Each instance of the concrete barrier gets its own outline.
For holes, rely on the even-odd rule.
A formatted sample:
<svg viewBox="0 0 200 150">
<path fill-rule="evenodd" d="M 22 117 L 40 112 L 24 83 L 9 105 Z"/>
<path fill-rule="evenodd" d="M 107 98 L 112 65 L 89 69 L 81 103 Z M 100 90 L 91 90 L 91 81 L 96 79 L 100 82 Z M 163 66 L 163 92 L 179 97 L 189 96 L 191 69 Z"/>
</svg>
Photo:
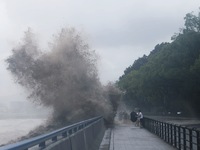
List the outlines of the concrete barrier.
<svg viewBox="0 0 200 150">
<path fill-rule="evenodd" d="M 105 128 L 103 118 L 102 120 L 98 120 L 100 121 L 96 124 L 93 124 L 94 138 L 96 140 L 93 140 L 93 144 L 91 149 L 89 150 L 98 150 L 100 146 L 102 140 L 105 132 Z"/>
<path fill-rule="evenodd" d="M 86 147 L 86 145 L 84 135 L 84 131 L 78 131 L 77 133 L 70 137 L 71 141 L 72 150 L 87 150 Z"/>
<path fill-rule="evenodd" d="M 65 138 L 63 139 L 58 141 L 52 144 L 43 150 L 72 150 L 71 145 L 70 138 Z"/>
<path fill-rule="evenodd" d="M 93 127 L 89 126 L 91 127 L 87 127 L 84 131 L 84 134 L 85 138 L 86 148 L 89 150 L 91 149 L 94 142 L 94 132 Z"/>
<path fill-rule="evenodd" d="M 96 121 L 95 123 L 90 125 L 71 135 L 71 136 L 58 141 L 46 147 L 44 150 L 98 150 L 101 142 L 103 138 L 105 132 L 105 128 L 103 119 Z"/>
</svg>

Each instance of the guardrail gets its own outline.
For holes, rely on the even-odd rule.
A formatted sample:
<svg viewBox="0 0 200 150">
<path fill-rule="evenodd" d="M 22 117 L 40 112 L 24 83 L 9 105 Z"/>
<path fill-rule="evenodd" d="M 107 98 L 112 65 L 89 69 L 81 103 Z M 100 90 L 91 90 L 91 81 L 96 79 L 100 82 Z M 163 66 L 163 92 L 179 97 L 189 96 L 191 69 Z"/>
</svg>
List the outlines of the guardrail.
<svg viewBox="0 0 200 150">
<path fill-rule="evenodd" d="M 41 149 L 45 148 L 49 143 L 54 143 L 67 137 L 70 137 L 70 135 L 74 134 L 79 131 L 103 119 L 101 118 L 103 117 L 96 117 L 91 119 L 90 119 L 79 122 L 68 126 L 57 130 L 50 133 L 39 136 L 26 140 L 16 143 L 8 145 L 1 147 L 0 146 L 0 150 L 27 150 L 36 146 L 40 148 L 38 149 Z"/>
<path fill-rule="evenodd" d="M 157 135 L 165 141 L 170 144 L 176 148 L 180 150 L 200 150 L 200 131 L 194 128 L 190 128 L 183 126 L 170 123 L 168 123 L 152 119 L 145 117 L 144 120 L 145 124 L 144 125 L 145 128 L 151 132 Z"/>
</svg>

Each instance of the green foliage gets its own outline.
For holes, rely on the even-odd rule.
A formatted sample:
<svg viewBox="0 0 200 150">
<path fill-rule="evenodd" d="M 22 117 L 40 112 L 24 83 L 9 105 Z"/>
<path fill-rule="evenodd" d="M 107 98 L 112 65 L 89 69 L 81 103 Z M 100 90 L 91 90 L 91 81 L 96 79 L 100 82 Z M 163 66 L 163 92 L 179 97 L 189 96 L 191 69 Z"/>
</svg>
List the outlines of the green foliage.
<svg viewBox="0 0 200 150">
<path fill-rule="evenodd" d="M 185 19 L 185 25 L 186 29 L 184 30 L 188 31 L 192 31 L 199 32 L 200 30 L 200 14 L 197 16 L 196 17 L 193 13 L 190 13 L 186 14 L 186 15 L 184 19 Z"/>
<path fill-rule="evenodd" d="M 147 111 L 157 111 L 161 112 L 174 111 L 188 111 L 188 108 L 193 108 L 195 112 L 200 112 L 198 108 L 200 104 L 200 75 L 200 31 L 200 15 L 196 16 L 190 13 L 185 16 L 185 27 L 180 33 L 176 34 L 173 42 L 169 43 L 163 43 L 156 45 L 154 49 L 148 56 L 144 56 L 135 61 L 132 66 L 128 67 L 124 72 L 124 74 L 119 78 L 118 85 L 125 93 L 124 99 L 127 103 L 132 104 L 136 107 L 140 107 Z"/>
</svg>

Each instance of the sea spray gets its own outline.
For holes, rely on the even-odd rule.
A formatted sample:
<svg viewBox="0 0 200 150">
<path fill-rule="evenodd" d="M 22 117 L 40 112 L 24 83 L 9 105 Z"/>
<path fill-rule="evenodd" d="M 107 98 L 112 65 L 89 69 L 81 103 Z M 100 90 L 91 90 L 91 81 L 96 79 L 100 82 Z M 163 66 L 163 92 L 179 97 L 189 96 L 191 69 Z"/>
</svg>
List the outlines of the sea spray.
<svg viewBox="0 0 200 150">
<path fill-rule="evenodd" d="M 13 48 L 11 56 L 6 61 L 8 64 L 8 69 L 12 74 L 18 83 L 30 91 L 29 99 L 33 100 L 45 107 L 49 107 L 53 108 L 53 113 L 48 124 L 58 123 L 63 125 L 85 119 L 100 115 L 104 117 L 108 122 L 112 122 L 120 96 L 120 91 L 114 87 L 114 83 L 103 87 L 99 80 L 97 68 L 96 66 L 98 57 L 94 51 L 90 49 L 89 45 L 85 42 L 80 33 L 73 28 L 63 28 L 58 34 L 54 35 L 54 39 L 50 45 L 50 50 L 46 51 L 42 51 L 39 47 L 35 39 L 34 35 L 30 29 L 26 32 L 24 38 L 18 47 Z"/>
</svg>

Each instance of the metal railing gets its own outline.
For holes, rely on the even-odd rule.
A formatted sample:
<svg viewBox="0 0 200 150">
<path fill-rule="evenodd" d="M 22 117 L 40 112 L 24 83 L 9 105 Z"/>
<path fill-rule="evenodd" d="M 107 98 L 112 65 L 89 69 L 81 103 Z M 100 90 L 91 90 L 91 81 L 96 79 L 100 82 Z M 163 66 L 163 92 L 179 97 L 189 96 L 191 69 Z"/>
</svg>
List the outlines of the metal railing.
<svg viewBox="0 0 200 150">
<path fill-rule="evenodd" d="M 79 122 L 68 126 L 57 130 L 50 133 L 39 136 L 29 139 L 23 141 L 8 145 L 1 147 L 0 146 L 0 150 L 27 150 L 35 146 L 39 146 L 40 149 L 45 148 L 47 144 L 49 141 L 54 142 L 55 142 L 61 139 L 68 137 L 78 131 L 102 119 L 102 117 L 96 117 L 91 119 L 90 119 Z"/>
<path fill-rule="evenodd" d="M 191 128 L 183 126 L 170 123 L 168 123 L 152 119 L 145 117 L 144 120 L 144 127 L 151 132 L 157 135 L 165 141 L 170 144 L 176 148 L 180 150 L 200 150 L 200 131 L 194 128 Z"/>
</svg>

